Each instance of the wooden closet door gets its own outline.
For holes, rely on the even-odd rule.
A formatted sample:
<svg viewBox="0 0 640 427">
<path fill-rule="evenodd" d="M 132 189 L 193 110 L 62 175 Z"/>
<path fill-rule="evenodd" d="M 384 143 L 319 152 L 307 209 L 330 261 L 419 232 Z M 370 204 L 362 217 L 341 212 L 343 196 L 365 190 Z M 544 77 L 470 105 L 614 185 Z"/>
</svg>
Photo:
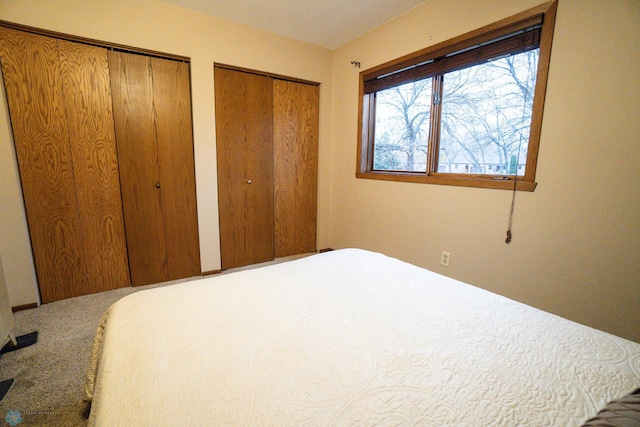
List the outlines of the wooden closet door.
<svg viewBox="0 0 640 427">
<path fill-rule="evenodd" d="M 314 85 L 275 79 L 273 83 L 274 184 L 275 192 L 275 256 L 280 257 L 316 251 L 318 143 L 319 111 L 319 87 Z"/>
<path fill-rule="evenodd" d="M 272 111 L 272 83 L 269 77 L 215 67 L 215 97 L 218 183 L 222 269 L 258 263 L 274 259 L 273 174 Z"/>
<path fill-rule="evenodd" d="M 190 88 L 189 67 L 187 63 L 156 58 L 151 58 L 152 74 L 159 169 L 162 199 L 162 207 L 167 264 L 168 280 L 199 275 L 201 271 L 197 217 L 195 174 Z"/>
<path fill-rule="evenodd" d="M 151 65 L 150 57 L 114 51 L 109 51 L 109 62 L 118 158 L 120 171 L 126 238 L 128 246 L 131 275 L 131 282 L 134 286 L 167 281 L 168 271 L 162 208 L 162 191 L 158 165 Z"/>
<path fill-rule="evenodd" d="M 124 225 L 112 109 L 107 50 L 87 45 L 58 40 L 64 100 L 74 172 L 87 275 L 86 279 L 92 293 L 130 286 L 128 259 L 124 230 Z"/>
<path fill-rule="evenodd" d="M 0 55 L 21 179 L 25 205 L 41 298 L 44 303 L 88 293 L 81 229 L 78 213 L 73 167 L 69 143 L 69 138 L 65 115 L 57 47 L 55 39 L 7 29 L 0 27 Z"/>
</svg>

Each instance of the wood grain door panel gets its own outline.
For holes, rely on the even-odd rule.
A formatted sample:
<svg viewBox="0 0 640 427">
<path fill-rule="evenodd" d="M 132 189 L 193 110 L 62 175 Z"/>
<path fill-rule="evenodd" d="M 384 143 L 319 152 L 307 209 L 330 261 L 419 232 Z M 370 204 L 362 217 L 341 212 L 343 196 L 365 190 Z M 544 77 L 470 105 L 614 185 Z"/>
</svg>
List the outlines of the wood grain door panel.
<svg viewBox="0 0 640 427">
<path fill-rule="evenodd" d="M 0 27 L 0 55 L 20 173 L 23 192 L 41 298 L 44 303 L 88 293 L 81 229 L 78 213 L 72 158 L 61 90 L 62 86 L 56 40 Z"/>
<path fill-rule="evenodd" d="M 92 292 L 97 292 L 130 286 L 128 259 L 125 237 L 111 98 L 107 49 L 58 40 L 58 47 L 63 84 L 63 90 L 69 133 L 69 139 L 73 160 L 80 221 L 82 228 L 88 283 Z"/>
<path fill-rule="evenodd" d="M 158 164 L 155 115 L 154 109 L 151 64 L 149 57 L 121 52 L 109 51 L 109 62 L 117 149 L 120 172 L 126 238 L 128 247 L 132 286 L 136 286 L 167 281 L 168 271 L 162 208 L 162 195 Z"/>
<path fill-rule="evenodd" d="M 312 85 L 276 79 L 273 83 L 273 114 L 275 213 L 275 256 L 280 257 L 316 251 L 317 196 L 319 102 L 319 87 Z"/>
<path fill-rule="evenodd" d="M 197 215 L 195 177 L 189 67 L 187 63 L 156 58 L 151 58 L 151 64 L 157 132 L 157 142 L 164 228 L 165 243 L 168 263 L 168 280 L 199 275 L 201 271 Z"/>
<path fill-rule="evenodd" d="M 116 51 L 0 27 L 0 55 L 10 111 L 34 256 L 42 300 L 46 302 L 131 285 L 141 285 L 201 274 L 197 221 L 189 67 L 188 63 Z"/>
<path fill-rule="evenodd" d="M 274 259 L 273 186 L 272 101 L 271 80 L 267 77 L 215 67 L 216 132 L 221 249 L 223 269 L 262 262 Z"/>
</svg>

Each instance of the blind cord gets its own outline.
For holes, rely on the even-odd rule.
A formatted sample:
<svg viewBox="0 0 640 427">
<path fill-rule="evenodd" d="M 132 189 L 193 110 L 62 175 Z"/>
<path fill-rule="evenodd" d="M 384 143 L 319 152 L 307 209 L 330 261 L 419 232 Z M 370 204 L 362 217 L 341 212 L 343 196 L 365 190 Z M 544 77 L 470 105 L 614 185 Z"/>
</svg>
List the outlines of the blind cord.
<svg viewBox="0 0 640 427">
<path fill-rule="evenodd" d="M 514 178 L 514 186 L 512 194 L 512 198 L 509 216 L 508 223 L 508 230 L 507 228 L 505 243 L 507 244 L 511 243 L 512 237 L 512 233 L 511 231 L 514 211 L 515 205 L 516 192 L 517 178 L 517 164 L 516 167 L 516 175 Z M 519 157 L 518 160 L 519 162 Z"/>
<path fill-rule="evenodd" d="M 512 240 L 512 231 L 513 217 L 515 208 L 515 204 L 517 189 L 517 182 L 519 161 L 523 136 L 521 131 L 519 140 L 514 174 L 514 183 L 512 193 L 512 197 L 509 215 L 508 220 L 508 226 L 506 234 L 505 243 L 510 244 Z M 526 109 L 527 101 L 526 96 L 523 103 L 522 114 L 522 121 L 523 123 L 526 115 Z"/>
<path fill-rule="evenodd" d="M 515 204 L 517 189 L 517 184 L 518 168 L 521 148 L 523 137 L 521 132 L 519 141 L 518 146 L 514 176 L 514 183 L 512 193 L 512 197 L 509 215 L 508 220 L 508 228 L 506 234 L 505 243 L 510 244 L 512 240 L 512 230 L 513 217 L 515 208 Z M 523 105 L 523 112 L 522 116 L 524 122 L 524 117 L 526 114 L 526 99 Z"/>
</svg>

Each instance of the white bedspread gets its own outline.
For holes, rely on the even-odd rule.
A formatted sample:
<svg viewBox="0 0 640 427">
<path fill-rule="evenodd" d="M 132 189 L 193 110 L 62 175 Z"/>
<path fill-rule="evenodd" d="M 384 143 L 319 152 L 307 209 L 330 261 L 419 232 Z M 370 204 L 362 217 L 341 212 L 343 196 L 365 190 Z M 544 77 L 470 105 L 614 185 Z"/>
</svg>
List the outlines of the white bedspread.
<svg viewBox="0 0 640 427">
<path fill-rule="evenodd" d="M 352 426 L 578 426 L 608 402 L 640 386 L 640 345 L 600 332 L 420 268 L 375 253 L 352 249 L 323 253 L 292 262 L 135 293 L 115 303 L 106 314 L 104 329 L 97 335 L 96 356 L 100 356 L 95 383 L 89 374 L 87 394 L 94 399 L 88 425 L 111 426 Z"/>
</svg>

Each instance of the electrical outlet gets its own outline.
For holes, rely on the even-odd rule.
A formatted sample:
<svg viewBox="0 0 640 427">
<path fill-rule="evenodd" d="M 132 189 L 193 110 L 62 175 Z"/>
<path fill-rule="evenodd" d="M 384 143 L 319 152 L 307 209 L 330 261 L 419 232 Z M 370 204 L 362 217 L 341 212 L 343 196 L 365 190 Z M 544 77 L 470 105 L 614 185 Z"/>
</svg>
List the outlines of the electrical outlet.
<svg viewBox="0 0 640 427">
<path fill-rule="evenodd" d="M 442 251 L 441 256 L 441 260 L 440 262 L 442 266 L 449 267 L 450 263 L 450 259 L 451 255 L 450 253 L 446 251 Z"/>
</svg>

